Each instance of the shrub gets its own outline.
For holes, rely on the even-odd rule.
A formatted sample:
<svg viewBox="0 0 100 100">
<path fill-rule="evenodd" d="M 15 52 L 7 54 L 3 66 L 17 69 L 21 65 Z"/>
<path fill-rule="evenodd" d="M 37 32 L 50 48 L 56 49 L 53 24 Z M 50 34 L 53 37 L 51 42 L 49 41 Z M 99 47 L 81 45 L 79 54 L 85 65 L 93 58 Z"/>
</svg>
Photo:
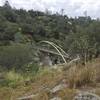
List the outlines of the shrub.
<svg viewBox="0 0 100 100">
<path fill-rule="evenodd" d="M 0 49 L 0 65 L 3 66 L 8 69 L 12 69 L 12 68 L 14 65 L 16 69 L 20 69 L 20 67 L 32 61 L 31 53 L 29 47 L 26 45 L 14 45 L 10 46 L 1 46 Z"/>
</svg>

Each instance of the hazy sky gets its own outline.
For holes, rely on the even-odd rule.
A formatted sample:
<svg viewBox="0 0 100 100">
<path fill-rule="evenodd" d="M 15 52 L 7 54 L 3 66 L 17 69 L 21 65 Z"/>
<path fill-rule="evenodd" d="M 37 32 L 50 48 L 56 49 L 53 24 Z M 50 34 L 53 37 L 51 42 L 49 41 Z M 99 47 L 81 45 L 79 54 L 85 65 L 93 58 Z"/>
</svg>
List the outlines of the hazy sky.
<svg viewBox="0 0 100 100">
<path fill-rule="evenodd" d="M 95 18 L 100 17 L 100 0 L 8 0 L 13 7 L 19 8 L 32 9 L 45 11 L 45 9 L 48 9 L 53 11 L 54 12 L 60 12 L 60 11 L 63 7 L 65 14 L 66 14 L 73 17 L 76 16 L 83 15 L 83 12 L 86 11 L 87 11 L 87 14 L 92 17 Z M 0 0 L 0 5 L 2 5 L 5 0 Z"/>
</svg>

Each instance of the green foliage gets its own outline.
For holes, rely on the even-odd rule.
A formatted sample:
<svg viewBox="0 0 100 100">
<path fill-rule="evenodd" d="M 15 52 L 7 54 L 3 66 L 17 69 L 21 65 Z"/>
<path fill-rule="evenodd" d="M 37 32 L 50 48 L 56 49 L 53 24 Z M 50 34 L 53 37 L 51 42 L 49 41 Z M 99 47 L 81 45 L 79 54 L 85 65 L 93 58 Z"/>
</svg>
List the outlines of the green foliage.
<svg viewBox="0 0 100 100">
<path fill-rule="evenodd" d="M 19 73 L 14 70 L 9 70 L 11 71 L 4 72 L 3 78 L 0 82 L 0 87 L 8 87 L 15 88 L 20 85 L 24 85 L 27 80 L 29 81 L 32 79 L 28 76 L 24 76 L 26 75 Z"/>
<path fill-rule="evenodd" d="M 10 68 L 16 67 L 19 71 L 21 67 L 22 66 L 24 65 L 27 64 L 32 61 L 32 59 L 31 52 L 28 46 L 26 45 L 14 45 L 10 46 L 1 46 L 0 49 L 0 65 L 6 67 L 8 69 L 12 69 Z"/>
<path fill-rule="evenodd" d="M 39 65 L 33 62 L 32 62 L 28 64 L 27 64 L 22 67 L 21 72 L 25 73 L 25 75 L 32 75 L 32 76 L 36 74 L 39 70 Z"/>
<path fill-rule="evenodd" d="M 38 42 L 42 40 L 48 40 L 55 42 L 59 42 L 62 46 L 70 55 L 75 56 L 78 54 L 82 57 L 84 58 L 84 56 L 88 57 L 88 59 L 92 55 L 96 55 L 96 58 L 100 53 L 100 27 L 99 29 L 100 24 L 100 20 L 94 20 L 89 16 L 85 17 L 83 16 L 74 18 L 70 18 L 66 15 L 62 15 L 58 13 L 54 14 L 48 13 L 48 9 L 46 13 L 40 11 L 36 11 L 32 10 L 27 11 L 23 9 L 15 9 L 11 7 L 8 1 L 6 1 L 4 5 L 1 7 L 0 8 L 0 46 L 3 45 L 11 45 L 11 43 L 15 43 L 15 42 L 19 43 L 24 44 L 33 40 L 33 41 Z M 17 54 L 20 55 L 24 53 L 22 53 Z M 13 65 L 16 66 L 16 65 L 17 64 Z M 29 38 L 30 36 L 30 40 Z"/>
<path fill-rule="evenodd" d="M 24 78 L 20 73 L 16 73 L 16 72 L 12 70 L 13 71 L 8 71 L 10 72 L 6 73 L 5 79 L 5 83 L 8 84 L 4 86 L 14 87 L 13 88 L 15 87 L 20 83 L 24 82 Z"/>
</svg>

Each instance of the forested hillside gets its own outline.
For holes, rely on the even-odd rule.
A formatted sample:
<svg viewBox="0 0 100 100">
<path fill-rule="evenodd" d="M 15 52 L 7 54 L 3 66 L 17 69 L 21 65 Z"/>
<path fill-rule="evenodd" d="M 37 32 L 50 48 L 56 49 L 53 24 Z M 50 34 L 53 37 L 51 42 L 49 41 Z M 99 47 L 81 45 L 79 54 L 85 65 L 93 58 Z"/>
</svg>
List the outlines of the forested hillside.
<svg viewBox="0 0 100 100">
<path fill-rule="evenodd" d="M 36 94 L 36 100 L 57 100 L 49 98 L 62 97 L 58 100 L 71 100 L 75 95 L 77 91 L 81 91 L 83 88 L 85 89 L 91 90 L 95 89 L 96 94 L 100 95 L 100 57 L 100 18 L 94 19 L 89 16 L 83 15 L 85 16 L 77 16 L 73 18 L 63 13 L 63 9 L 59 12 L 53 13 L 47 9 L 45 12 L 33 10 L 18 9 L 11 7 L 10 2 L 6 1 L 3 6 L 0 6 L 0 100 L 15 100 L 16 98 L 23 97 L 25 94 L 30 96 L 30 94 Z M 44 66 L 41 62 L 45 59 L 40 56 L 48 56 L 52 58 L 53 62 L 51 66 Z M 77 56 L 79 61 L 72 64 L 71 63 Z M 53 52 L 53 48 L 49 46 L 52 45 L 57 50 Z M 61 55 L 57 48 L 64 52 Z M 45 51 L 39 51 L 36 47 L 40 47 L 39 48 Z M 60 57 L 65 58 L 65 64 Z M 51 45 L 42 44 L 43 41 Z M 57 63 L 57 60 L 61 60 L 61 62 Z M 26 99 L 17 99 L 20 100 L 28 100 Z M 50 58 L 46 57 L 46 61 Z M 66 57 L 68 53 L 68 59 Z M 45 47 L 44 49 L 41 47 Z M 79 99 L 74 99 L 77 100 Z"/>
<path fill-rule="evenodd" d="M 33 40 L 37 42 L 44 39 L 50 40 L 58 41 L 64 45 L 64 49 L 69 50 L 69 47 L 71 51 L 73 48 L 77 50 L 77 52 L 80 52 L 81 49 L 89 49 L 91 52 L 91 49 L 94 49 L 99 50 L 100 38 L 100 33 L 99 35 L 100 30 L 99 25 L 100 27 L 100 20 L 98 19 L 94 20 L 90 18 L 92 17 L 86 16 L 81 16 L 74 18 L 70 18 L 66 15 L 62 15 L 58 13 L 54 14 L 51 14 L 49 11 L 43 12 L 31 10 L 27 11 L 23 9 L 19 9 L 13 8 L 11 7 L 8 1 L 6 1 L 4 5 L 1 7 L 0 8 L 0 45 L 10 45 L 12 41 L 13 42 L 18 42 L 25 43 L 30 41 Z"/>
<path fill-rule="evenodd" d="M 45 11 L 47 12 L 44 12 L 32 10 L 18 9 L 11 7 L 8 1 L 6 1 L 3 6 L 0 7 L 0 53 L 0 64 L 1 66 L 5 66 L 8 68 L 12 66 L 21 66 L 27 64 L 34 59 L 34 54 L 33 56 L 29 56 L 32 55 L 30 51 L 30 46 L 27 44 L 36 44 L 42 40 L 46 40 L 51 41 L 57 44 L 63 49 L 71 56 L 75 56 L 78 55 L 82 57 L 82 58 L 86 58 L 86 60 L 91 60 L 92 58 L 96 58 L 99 56 L 100 52 L 100 20 L 98 19 L 93 19 L 89 16 L 78 16 L 74 18 L 68 17 L 69 16 L 63 14 L 63 11 L 61 14 L 57 12 L 58 13 L 52 13 L 48 10 Z M 23 59 L 21 63 L 19 59 Z M 10 59 L 8 64 L 8 60 L 6 59 Z M 16 64 L 17 62 L 18 64 L 18 65 Z M 23 52 L 24 49 L 24 54 Z M 6 45 L 6 49 L 5 47 Z"/>
</svg>

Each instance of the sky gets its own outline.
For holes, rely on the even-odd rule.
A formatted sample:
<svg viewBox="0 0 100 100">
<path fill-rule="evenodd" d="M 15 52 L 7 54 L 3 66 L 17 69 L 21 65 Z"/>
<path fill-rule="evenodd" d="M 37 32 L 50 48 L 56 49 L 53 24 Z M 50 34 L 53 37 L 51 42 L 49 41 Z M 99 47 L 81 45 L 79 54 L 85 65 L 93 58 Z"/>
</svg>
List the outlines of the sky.
<svg viewBox="0 0 100 100">
<path fill-rule="evenodd" d="M 28 10 L 31 9 L 37 10 L 44 11 L 47 9 L 55 13 L 55 12 L 59 12 L 60 14 L 62 8 L 63 10 L 64 8 L 64 14 L 68 14 L 67 15 L 72 17 L 79 16 L 83 16 L 85 11 L 87 11 L 87 15 L 92 17 L 93 18 L 99 18 L 100 16 L 100 0 L 8 0 L 10 3 L 12 7 L 19 8 L 23 8 Z M 3 4 L 5 0 L 0 0 L 0 5 L 4 5 Z"/>
</svg>

